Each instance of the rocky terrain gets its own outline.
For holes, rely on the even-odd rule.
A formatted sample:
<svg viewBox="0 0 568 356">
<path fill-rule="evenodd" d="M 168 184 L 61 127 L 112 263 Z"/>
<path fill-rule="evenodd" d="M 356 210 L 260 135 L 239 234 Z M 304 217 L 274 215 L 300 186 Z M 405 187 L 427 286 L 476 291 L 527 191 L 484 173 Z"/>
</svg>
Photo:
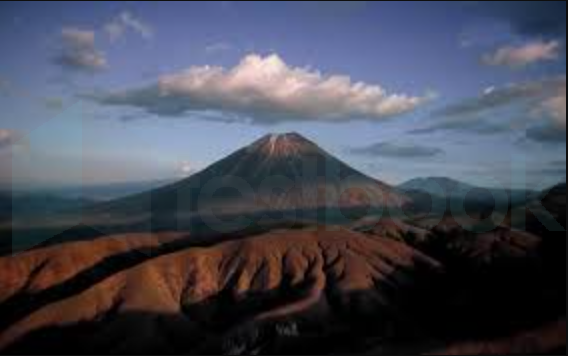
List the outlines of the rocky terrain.
<svg viewBox="0 0 568 356">
<path fill-rule="evenodd" d="M 504 229 L 472 238 L 464 232 L 443 235 L 439 231 L 431 230 L 421 239 L 404 241 L 415 228 L 402 224 L 398 228 L 398 235 L 381 236 L 386 231 L 395 231 L 396 221 L 379 221 L 372 228 L 361 232 L 330 226 L 274 231 L 205 247 L 188 247 L 188 236 L 180 233 L 136 234 L 104 237 L 92 241 L 72 242 L 40 248 L 16 256 L 0 258 L 0 349 L 7 353 L 223 353 L 236 354 L 267 353 L 321 353 L 382 351 L 389 354 L 407 352 L 440 354 L 490 352 L 543 353 L 565 348 L 565 282 L 548 278 L 549 270 L 541 256 L 542 238 Z"/>
<path fill-rule="evenodd" d="M 165 354 L 409 354 L 535 354 L 566 353 L 566 233 L 566 185 L 551 188 L 524 205 L 512 206 L 502 224 L 493 222 L 485 208 L 458 216 L 447 211 L 417 211 L 412 197 L 352 169 L 298 134 L 269 135 L 186 180 L 141 194 L 87 208 L 84 221 L 105 220 L 103 227 L 84 224 L 57 231 L 61 216 L 53 215 L 40 232 L 57 234 L 30 249 L 0 256 L 0 352 L 27 354 Z M 213 233 L 182 224 L 187 215 L 201 214 L 200 209 L 212 209 L 225 218 L 262 218 L 262 223 Z M 220 183 L 221 192 L 197 207 L 193 204 L 210 181 Z M 254 193 L 241 195 L 223 189 L 241 181 L 250 185 Z M 545 209 L 560 228 L 557 232 L 546 228 Z M 12 228 L 33 226 L 38 221 L 26 220 L 13 223 Z M 302 179 L 303 165 L 314 169 L 312 179 Z M 331 218 L 339 211 L 346 218 L 340 226 Z M 280 176 L 279 191 L 265 181 Z M 387 208 L 388 214 L 375 214 L 374 208 Z M 333 174 L 325 174 L 331 166 L 337 168 Z M 400 214 L 408 206 L 413 214 Z M 368 199 L 375 194 L 383 200 Z"/>
<path fill-rule="evenodd" d="M 357 326 L 373 326 L 373 332 L 387 336 L 395 329 L 405 327 L 412 305 L 407 295 L 425 289 L 432 279 L 438 278 L 444 271 L 439 263 L 408 246 L 390 239 L 367 236 L 341 229 L 335 231 L 281 231 L 237 241 L 223 243 L 210 248 L 192 248 L 147 255 L 136 250 L 161 245 L 179 236 L 115 236 L 88 242 L 78 242 L 34 251 L 0 260 L 2 275 L 2 330 L 0 344 L 7 352 L 136 352 L 188 352 L 206 350 L 247 353 L 259 348 L 303 346 L 323 350 L 332 345 L 315 343 L 336 335 L 355 332 Z M 142 254 L 137 264 L 128 267 L 108 262 L 111 257 L 128 252 Z M 53 290 L 58 290 L 57 296 L 51 297 Z"/>
</svg>

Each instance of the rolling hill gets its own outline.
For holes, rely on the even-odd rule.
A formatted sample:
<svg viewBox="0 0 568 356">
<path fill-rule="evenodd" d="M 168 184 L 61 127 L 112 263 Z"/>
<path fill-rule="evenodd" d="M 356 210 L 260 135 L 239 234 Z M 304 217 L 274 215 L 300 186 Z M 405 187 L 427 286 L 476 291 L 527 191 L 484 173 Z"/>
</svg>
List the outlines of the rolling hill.
<svg viewBox="0 0 568 356">
<path fill-rule="evenodd" d="M 148 353 L 152 352 L 238 354 L 304 349 L 314 353 L 329 352 L 343 348 L 355 350 L 359 342 L 381 336 L 388 337 L 392 331 L 411 328 L 412 309 L 420 307 L 422 300 L 407 298 L 420 291 L 427 298 L 427 289 L 442 271 L 442 267 L 435 261 L 406 245 L 386 238 L 372 238 L 342 229 L 330 231 L 275 232 L 205 248 L 160 250 L 160 245 L 178 239 L 175 235 L 137 235 L 109 237 L 90 242 L 76 242 L 28 252 L 20 256 L 0 259 L 1 282 L 0 295 L 0 351 L 9 353 L 52 352 L 73 353 Z M 136 252 L 145 247 L 154 248 L 155 255 Z"/>
</svg>

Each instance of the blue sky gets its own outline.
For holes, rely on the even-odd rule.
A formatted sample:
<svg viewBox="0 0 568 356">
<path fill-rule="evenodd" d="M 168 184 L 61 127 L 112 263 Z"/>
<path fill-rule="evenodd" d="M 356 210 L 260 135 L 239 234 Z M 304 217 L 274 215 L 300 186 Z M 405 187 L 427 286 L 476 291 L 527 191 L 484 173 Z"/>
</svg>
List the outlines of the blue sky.
<svg viewBox="0 0 568 356">
<path fill-rule="evenodd" d="M 135 181 L 180 177 L 202 168 L 267 133 L 298 131 L 364 172 L 392 184 L 423 176 L 446 176 L 481 185 L 522 185 L 521 175 L 532 185 L 546 186 L 565 179 L 566 143 L 566 7 L 565 2 L 321 2 L 2 2 L 0 8 L 0 162 L 6 168 L 0 179 L 39 186 Z"/>
</svg>

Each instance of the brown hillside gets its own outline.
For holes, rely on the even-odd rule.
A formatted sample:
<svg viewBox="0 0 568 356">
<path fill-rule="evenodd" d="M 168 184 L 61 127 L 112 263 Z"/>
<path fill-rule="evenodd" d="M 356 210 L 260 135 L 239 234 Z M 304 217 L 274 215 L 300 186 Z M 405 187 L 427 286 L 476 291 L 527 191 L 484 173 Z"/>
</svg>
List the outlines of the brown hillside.
<svg viewBox="0 0 568 356">
<path fill-rule="evenodd" d="M 72 284 L 72 276 L 84 269 L 88 269 L 105 256 L 139 246 L 156 243 L 161 237 L 127 238 L 128 242 L 111 238 L 88 243 L 73 243 L 31 252 L 18 258 L 5 258 L 1 260 L 4 302 L 8 299 L 18 309 L 18 298 L 26 302 L 27 313 L 9 313 L 12 322 L 0 332 L 0 347 L 10 351 L 84 352 L 91 350 L 102 352 L 133 352 L 210 350 L 218 347 L 227 352 L 236 347 L 243 332 L 249 337 L 256 333 L 248 330 L 273 321 L 293 320 L 286 332 L 297 333 L 297 322 L 323 330 L 318 334 L 328 336 L 351 325 L 350 319 L 369 320 L 387 330 L 403 320 L 407 294 L 427 281 L 426 277 L 439 272 L 441 268 L 436 262 L 409 247 L 392 240 L 340 230 L 323 231 L 276 232 L 248 239 L 220 244 L 210 248 L 184 249 L 147 260 L 133 267 L 121 270 L 86 288 L 78 288 L 66 298 L 40 303 L 51 289 Z M 72 341 L 60 343 L 62 335 L 72 336 Z M 38 308 L 29 308 L 34 303 L 38 304 Z M 224 343 L 216 343 L 219 336 Z"/>
</svg>

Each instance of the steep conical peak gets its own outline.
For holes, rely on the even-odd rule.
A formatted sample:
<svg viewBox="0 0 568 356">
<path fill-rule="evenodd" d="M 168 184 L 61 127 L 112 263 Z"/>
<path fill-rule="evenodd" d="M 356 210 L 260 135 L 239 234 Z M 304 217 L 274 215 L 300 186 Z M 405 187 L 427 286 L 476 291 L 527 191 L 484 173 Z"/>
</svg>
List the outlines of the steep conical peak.
<svg viewBox="0 0 568 356">
<path fill-rule="evenodd" d="M 256 151 L 268 156 L 286 156 L 295 155 L 312 152 L 321 152 L 321 149 L 316 144 L 299 134 L 294 132 L 290 133 L 278 134 L 270 134 L 263 137 L 254 143 L 249 148 L 249 150 Z"/>
<path fill-rule="evenodd" d="M 96 211 L 101 213 L 102 218 L 97 215 L 94 219 L 108 219 L 108 214 L 115 214 L 123 216 L 140 214 L 140 219 L 145 219 L 149 209 L 160 218 L 176 217 L 174 224 L 177 229 L 183 221 L 193 226 L 201 213 L 209 215 L 208 208 L 215 208 L 215 216 L 263 212 L 268 210 L 281 211 L 316 211 L 321 208 L 356 208 L 370 205 L 376 207 L 404 206 L 410 200 L 403 194 L 382 183 L 356 170 L 319 147 L 317 144 L 297 133 L 266 135 L 249 145 L 236 151 L 201 171 L 181 181 L 165 187 L 156 189 L 146 194 L 126 198 L 113 202 L 98 205 Z"/>
</svg>

